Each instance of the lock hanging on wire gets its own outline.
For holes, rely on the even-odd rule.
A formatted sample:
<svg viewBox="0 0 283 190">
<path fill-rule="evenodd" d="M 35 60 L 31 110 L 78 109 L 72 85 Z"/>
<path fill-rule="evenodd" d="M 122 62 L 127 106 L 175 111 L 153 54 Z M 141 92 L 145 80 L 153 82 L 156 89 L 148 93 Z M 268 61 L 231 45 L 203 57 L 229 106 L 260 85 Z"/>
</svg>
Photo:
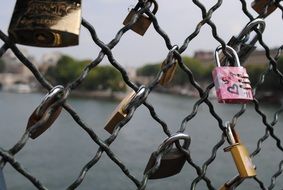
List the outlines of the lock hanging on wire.
<svg viewBox="0 0 283 190">
<path fill-rule="evenodd" d="M 237 53 L 241 64 L 244 64 L 247 59 L 248 59 L 250 55 L 256 48 L 256 46 L 255 45 L 258 40 L 259 37 L 257 33 L 252 37 L 254 38 L 250 39 L 250 35 L 251 33 L 255 28 L 256 27 L 262 35 L 265 29 L 265 23 L 264 19 L 260 18 L 257 18 L 248 23 L 244 28 L 237 36 L 233 36 L 229 41 L 227 44 L 229 46 L 233 48 Z M 224 57 L 224 58 L 228 59 L 225 57 Z"/>
<path fill-rule="evenodd" d="M 151 154 L 150 158 L 145 169 L 144 174 L 151 172 L 153 172 L 150 176 L 149 174 L 149 179 L 159 179 L 169 177 L 178 174 L 182 169 L 184 165 L 186 160 L 186 156 L 182 151 L 177 148 L 172 148 L 173 143 L 180 140 L 184 140 L 184 144 L 181 148 L 188 150 L 191 140 L 190 136 L 185 134 L 179 133 L 176 134 L 168 138 L 159 146 L 158 150 Z M 152 171 L 154 167 L 159 167 L 154 171 Z M 165 150 L 168 149 L 169 147 L 169 150 Z"/>
<path fill-rule="evenodd" d="M 17 0 L 14 10 L 12 18 L 8 29 L 9 37 L 16 43 L 33 46 L 42 47 L 61 47 L 77 45 L 79 42 L 79 37 L 81 21 L 81 0 L 46 0 L 42 1 L 34 0 Z"/>
<path fill-rule="evenodd" d="M 141 98 L 145 100 L 148 91 L 147 90 L 144 86 L 141 86 L 136 94 L 135 91 L 130 92 L 121 102 L 112 113 L 105 126 L 104 129 L 111 134 L 112 134 L 114 130 L 118 123 L 125 119 L 128 116 L 129 108 L 133 102 Z"/>
<path fill-rule="evenodd" d="M 56 104 L 59 100 L 63 98 L 64 92 L 64 87 L 59 85 L 53 88 L 44 98 L 40 105 L 36 108 L 29 118 L 26 130 L 31 130 L 30 132 L 30 136 L 33 140 L 39 136 L 43 133 L 49 128 L 50 128 L 60 114 L 62 109 L 62 106 Z M 39 122 L 41 121 L 42 120 L 44 121 L 38 126 L 34 129 L 29 129 L 31 128 Z"/>
<path fill-rule="evenodd" d="M 251 6 L 258 14 L 263 16 L 264 18 L 271 14 L 273 12 L 277 9 L 277 7 L 273 1 L 267 0 L 254 0 L 251 4 Z"/>
<path fill-rule="evenodd" d="M 223 150 L 226 152 L 231 152 L 232 156 L 238 171 L 240 177 L 243 178 L 248 178 L 256 176 L 256 173 L 255 166 L 252 162 L 251 157 L 250 159 L 249 153 L 247 149 L 240 141 L 239 135 L 231 125 L 228 121 L 226 124 L 226 133 L 227 139 L 230 145 Z"/>
<path fill-rule="evenodd" d="M 147 15 L 143 14 L 142 14 L 133 25 L 131 28 L 133 31 L 142 36 L 143 36 L 148 29 L 152 22 L 150 18 Z M 140 3 L 138 3 L 129 13 L 123 22 L 123 23 L 125 26 L 129 24 L 133 18 L 137 13 L 140 8 Z M 156 1 L 157 0 L 150 0 L 150 2 L 152 2 L 154 6 L 152 13 L 155 15 L 157 13 L 158 9 L 158 5 Z"/>
<path fill-rule="evenodd" d="M 161 65 L 161 70 L 162 68 L 163 70 L 164 68 L 164 72 L 160 80 L 159 84 L 163 86 L 164 86 L 171 82 L 173 78 L 176 71 L 177 65 L 177 61 L 174 57 L 174 50 L 175 52 L 178 48 L 178 46 L 176 44 L 169 52 L 166 58 Z M 165 67 L 169 67 L 167 68 Z"/>
<path fill-rule="evenodd" d="M 250 83 L 249 77 L 245 68 L 241 66 L 238 56 L 235 50 L 229 46 L 226 46 L 226 50 L 233 55 L 234 61 L 236 66 L 221 66 L 220 63 L 219 52 L 224 47 L 220 46 L 215 50 L 215 59 L 217 66 L 212 72 L 213 79 L 215 86 L 216 93 L 219 103 L 228 103 L 232 104 L 243 103 L 247 103 L 253 100 L 253 96 L 252 89 Z"/>
</svg>

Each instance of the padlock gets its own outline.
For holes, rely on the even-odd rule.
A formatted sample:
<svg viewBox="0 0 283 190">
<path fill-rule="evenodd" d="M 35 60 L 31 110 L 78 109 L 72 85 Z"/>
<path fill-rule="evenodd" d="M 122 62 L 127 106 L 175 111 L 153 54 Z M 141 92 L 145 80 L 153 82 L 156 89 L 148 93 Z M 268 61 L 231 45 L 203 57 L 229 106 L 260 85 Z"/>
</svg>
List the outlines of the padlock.
<svg viewBox="0 0 283 190">
<path fill-rule="evenodd" d="M 131 29 L 135 32 L 142 36 L 143 36 L 151 24 L 152 22 L 150 18 L 147 15 L 143 14 L 142 14 L 132 26 Z M 124 25 L 128 25 L 132 19 L 139 9 L 140 7 L 140 3 L 138 3 L 129 13 L 123 22 Z M 152 12 L 155 15 L 157 13 L 158 9 L 158 5 L 156 1 L 157 0 L 149 0 L 154 4 L 154 8 Z"/>
<path fill-rule="evenodd" d="M 169 177 L 178 174 L 182 169 L 184 165 L 186 160 L 186 156 L 182 151 L 177 148 L 172 148 L 174 141 L 175 142 L 180 140 L 184 140 L 184 143 L 182 147 L 183 149 L 188 150 L 191 140 L 190 136 L 180 133 L 178 133 L 168 138 L 159 146 L 158 150 L 151 154 L 150 158 L 145 169 L 144 174 L 150 172 L 159 162 L 160 164 L 157 170 L 150 175 L 149 175 L 148 179 L 157 179 Z M 169 148 L 171 148 L 172 149 L 167 150 L 165 150 Z"/>
<path fill-rule="evenodd" d="M 133 91 L 129 93 L 121 102 L 112 113 L 105 126 L 104 129 L 111 134 L 112 134 L 117 124 L 121 121 L 126 118 L 128 113 L 127 112 L 125 108 L 129 103 L 135 96 L 136 95 L 135 91 Z"/>
<path fill-rule="evenodd" d="M 6 188 L 6 184 L 3 172 L 3 170 L 0 166 L 0 190 L 4 190 L 8 189 Z"/>
<path fill-rule="evenodd" d="M 249 153 L 247 149 L 240 141 L 239 135 L 238 134 L 235 130 L 235 129 L 231 127 L 230 123 L 227 123 L 226 129 L 226 133 L 227 139 L 230 145 L 223 150 L 226 152 L 231 152 L 232 156 L 238 171 L 240 177 L 243 178 L 248 178 L 256 176 L 256 173 L 255 166 L 252 162 L 251 157 L 250 159 Z"/>
<path fill-rule="evenodd" d="M 265 23 L 264 19 L 260 18 L 257 18 L 248 23 L 244 28 L 237 36 L 233 36 L 229 41 L 227 44 L 229 46 L 236 50 L 240 61 L 243 65 L 247 59 L 252 52 L 256 49 L 256 46 L 255 45 L 258 40 L 258 36 L 257 32 L 253 38 L 247 41 L 250 37 L 251 32 L 255 29 L 255 27 L 259 30 L 261 34 L 264 32 L 265 28 Z"/>
<path fill-rule="evenodd" d="M 269 0 L 254 0 L 251 4 L 252 7 L 259 15 L 263 15 L 263 17 L 267 17 L 269 15 L 274 11 L 275 11 L 277 7 L 274 2 L 272 2 Z"/>
<path fill-rule="evenodd" d="M 179 47 L 177 46 L 173 46 L 173 47 L 170 51 L 167 57 L 163 62 L 161 66 L 161 69 L 163 69 L 168 66 L 170 67 L 168 68 L 166 68 L 161 78 L 159 84 L 163 86 L 164 86 L 171 82 L 176 71 L 177 65 L 177 61 L 174 57 L 174 51 Z"/>
<path fill-rule="evenodd" d="M 219 188 L 219 190 L 228 190 L 232 189 L 232 186 L 236 184 L 235 183 L 239 182 L 241 179 L 239 175 L 236 176 L 230 180 L 225 183 L 224 185 Z"/>
<path fill-rule="evenodd" d="M 16 43 L 33 46 L 44 47 L 61 47 L 77 45 L 79 42 L 79 36 L 81 21 L 81 0 L 40 0 L 42 1 L 34 0 L 17 0 L 12 18 L 10 24 L 8 31 L 10 38 Z"/>
<path fill-rule="evenodd" d="M 229 66 L 220 66 L 219 53 L 223 46 L 219 46 L 215 52 L 215 58 L 217 66 L 212 72 L 213 79 L 214 81 L 217 98 L 219 103 L 229 103 L 233 104 L 238 103 L 247 103 L 253 100 L 253 96 L 252 89 L 250 83 L 249 77 L 245 68 L 240 65 L 239 59 L 237 54 L 235 50 L 229 46 L 226 46 L 226 50 L 227 50 L 233 55 L 236 66 L 235 67 Z"/>
<path fill-rule="evenodd" d="M 48 117 L 41 125 L 34 129 L 30 131 L 30 136 L 33 140 L 39 136 L 49 128 L 54 122 L 58 117 L 61 112 L 62 108 L 59 104 L 55 106 L 51 109 L 51 107 L 63 97 L 64 93 L 64 87 L 59 85 L 53 88 L 44 98 L 40 105 L 36 108 L 30 117 L 28 121 L 27 128 L 27 130 L 33 126 L 46 116 L 46 114 L 49 114 Z"/>
</svg>

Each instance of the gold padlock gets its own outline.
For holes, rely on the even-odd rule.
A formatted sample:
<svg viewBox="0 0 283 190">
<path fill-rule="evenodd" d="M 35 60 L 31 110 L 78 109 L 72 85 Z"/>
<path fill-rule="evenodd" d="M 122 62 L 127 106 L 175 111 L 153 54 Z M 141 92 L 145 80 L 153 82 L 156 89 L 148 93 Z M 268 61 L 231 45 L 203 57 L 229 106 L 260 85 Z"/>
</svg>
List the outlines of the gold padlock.
<svg viewBox="0 0 283 190">
<path fill-rule="evenodd" d="M 231 145 L 225 148 L 224 149 L 225 152 L 231 152 L 232 156 L 238 171 L 241 178 L 249 178 L 255 176 L 256 176 L 256 172 L 255 167 L 249 155 L 249 153 L 247 149 L 240 141 L 239 135 L 237 133 L 234 128 L 231 127 L 229 123 L 228 122 L 226 130 L 226 134 L 228 139 L 228 141 Z"/>
<path fill-rule="evenodd" d="M 81 0 L 40 0 L 42 1 L 34 0 L 17 0 L 13 14 L 8 31 L 10 38 L 16 43 L 33 46 L 44 47 L 62 47 L 76 45 L 78 44 L 81 21 Z"/>
<path fill-rule="evenodd" d="M 143 13 L 133 25 L 131 29 L 135 32 L 142 36 L 143 36 L 151 24 L 152 22 L 149 17 L 144 14 Z M 128 25 L 129 24 L 131 20 L 137 12 L 138 11 L 140 7 L 140 3 L 138 3 L 129 13 L 123 22 L 124 25 Z M 156 1 L 154 0 L 149 0 L 154 4 L 154 8 L 152 12 L 154 14 L 156 14 L 158 10 L 158 5 Z"/>
<path fill-rule="evenodd" d="M 225 183 L 224 185 L 219 188 L 219 190 L 228 190 L 233 189 L 231 187 L 237 182 L 241 180 L 240 176 L 238 175 L 236 176 L 230 180 Z"/>
<path fill-rule="evenodd" d="M 163 86 L 164 86 L 171 82 L 173 78 L 176 71 L 177 65 L 177 61 L 174 57 L 174 51 L 179 47 L 177 46 L 173 46 L 173 47 L 170 51 L 167 57 L 163 62 L 161 66 L 161 69 L 166 68 L 164 67 L 169 66 L 169 68 L 165 69 L 164 73 L 161 78 L 159 84 Z"/>
<path fill-rule="evenodd" d="M 226 182 L 224 185 L 219 188 L 219 190 L 230 190 L 230 187 L 226 185 Z"/>
<path fill-rule="evenodd" d="M 270 0 L 256 0 L 251 3 L 252 8 L 259 14 L 264 16 L 265 17 L 266 17 L 274 11 L 278 7 L 274 4 L 276 3 L 267 4 L 270 3 Z"/>
<path fill-rule="evenodd" d="M 134 97 L 136 95 L 135 91 L 132 91 L 126 96 L 116 108 L 111 115 L 109 120 L 107 122 L 104 128 L 105 130 L 111 134 L 112 134 L 114 130 L 116 125 L 121 121 L 126 118 L 127 114 L 126 110 L 125 109 L 126 107 L 129 103 Z"/>
</svg>

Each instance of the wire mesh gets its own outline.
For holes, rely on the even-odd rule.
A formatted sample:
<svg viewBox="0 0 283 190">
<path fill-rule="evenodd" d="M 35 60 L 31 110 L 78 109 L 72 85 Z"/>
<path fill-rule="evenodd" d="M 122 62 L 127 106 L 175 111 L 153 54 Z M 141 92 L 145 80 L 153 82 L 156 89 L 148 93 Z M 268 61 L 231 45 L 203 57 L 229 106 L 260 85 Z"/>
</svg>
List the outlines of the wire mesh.
<svg viewBox="0 0 283 190">
<path fill-rule="evenodd" d="M 114 143 L 124 125 L 130 121 L 139 105 L 147 108 L 151 116 L 160 126 L 165 134 L 170 138 L 174 133 L 159 116 L 154 107 L 147 99 L 153 90 L 157 88 L 162 77 L 171 66 L 170 64 L 166 67 L 162 67 L 154 79 L 147 84 L 139 86 L 131 80 L 127 72 L 124 67 L 120 65 L 112 51 L 118 44 L 124 34 L 128 32 L 142 14 L 146 14 L 152 22 L 155 30 L 163 39 L 170 55 L 173 55 L 182 71 L 186 73 L 188 79 L 187 83 L 193 86 L 198 92 L 198 98 L 195 102 L 193 109 L 183 120 L 180 128 L 176 133 L 184 133 L 189 126 L 189 122 L 198 115 L 200 105 L 206 105 L 211 114 L 218 124 L 221 138 L 214 146 L 210 155 L 202 165 L 198 165 L 192 158 L 189 150 L 182 149 L 177 143 L 176 145 L 186 156 L 187 163 L 194 168 L 197 176 L 193 181 L 190 181 L 190 189 L 196 189 L 200 182 L 204 181 L 208 189 L 217 189 L 210 178 L 207 175 L 207 170 L 215 161 L 217 152 L 224 145 L 226 135 L 224 122 L 215 109 L 215 105 L 208 99 L 214 86 L 213 82 L 202 88 L 195 79 L 195 75 L 191 70 L 184 62 L 182 55 L 189 45 L 198 35 L 202 27 L 209 26 L 212 31 L 212 35 L 224 49 L 224 53 L 229 60 L 230 53 L 225 51 L 227 44 L 218 33 L 216 24 L 213 21 L 213 14 L 222 6 L 223 0 L 217 0 L 212 7 L 205 7 L 201 1 L 193 0 L 194 5 L 201 10 L 202 19 L 197 24 L 194 31 L 188 36 L 181 45 L 175 46 L 171 41 L 169 37 L 159 24 L 158 20 L 151 10 L 152 1 L 139 1 L 141 7 L 129 24 L 120 29 L 110 43 L 107 44 L 100 40 L 96 32 L 95 27 L 83 18 L 81 23 L 88 31 L 93 41 L 100 49 L 98 56 L 88 65 L 84 69 L 78 78 L 68 83 L 63 90 L 63 96 L 54 102 L 48 109 L 48 114 L 41 118 L 27 130 L 14 146 L 7 150 L 0 147 L 0 165 L 2 170 L 8 162 L 13 168 L 27 179 L 38 189 L 48 189 L 37 177 L 25 169 L 21 163 L 15 159 L 15 155 L 21 151 L 28 142 L 30 134 L 44 123 L 50 116 L 58 106 L 62 106 L 70 115 L 78 126 L 87 133 L 90 139 L 96 143 L 99 147 L 94 156 L 81 170 L 77 178 L 65 189 L 75 189 L 79 187 L 92 167 L 96 165 L 104 153 L 121 169 L 121 173 L 128 177 L 130 181 L 136 185 L 137 189 L 146 189 L 149 177 L 152 172 L 145 173 L 142 179 L 136 178 L 127 167 L 111 149 L 110 145 Z M 77 89 L 84 81 L 90 72 L 95 69 L 106 56 L 112 66 L 120 72 L 127 86 L 137 92 L 142 88 L 144 90 L 127 108 L 128 115 L 121 121 L 117 123 L 112 134 L 105 140 L 101 139 L 90 126 L 81 119 L 80 114 L 75 111 L 66 101 L 73 90 Z M 251 154 L 252 159 L 260 154 L 264 142 L 268 139 L 273 139 L 279 151 L 283 152 L 283 148 L 280 137 L 275 132 L 274 127 L 280 127 L 279 118 L 283 111 L 282 107 L 274 113 L 273 120 L 269 122 L 257 99 L 257 90 L 265 83 L 265 79 L 270 73 L 274 74 L 283 86 L 283 74 L 278 68 L 278 60 L 281 55 L 283 46 L 278 47 L 276 56 L 272 57 L 270 52 L 271 50 L 265 42 L 261 31 L 257 28 L 253 28 L 257 35 L 257 41 L 264 50 L 268 59 L 266 71 L 260 75 L 256 84 L 253 88 L 255 97 L 253 101 L 254 109 L 260 117 L 265 128 L 265 134 L 258 140 L 256 149 Z M 24 55 L 5 33 L 0 30 L 0 38 L 4 44 L 0 50 L 0 58 L 9 49 L 13 52 L 18 59 L 32 72 L 35 79 L 40 83 L 42 87 L 49 91 L 54 87 L 43 75 L 34 64 L 27 59 Z M 266 184 L 258 177 L 251 178 L 258 184 L 258 189 L 274 189 L 276 186 L 276 179 L 282 174 L 283 166 L 283 159 L 278 164 L 278 169 L 270 179 L 270 184 Z M 260 15 L 255 19 L 247 8 L 247 2 L 244 0 L 240 0 L 242 7 L 242 12 L 251 22 L 259 18 L 264 18 L 265 14 Z M 236 126 L 237 120 L 246 112 L 246 105 L 244 105 L 234 116 L 231 122 Z M 283 14 L 282 4 L 278 0 L 269 2 L 274 3 Z M 228 188 L 235 189 L 240 186 L 244 179 L 239 179 L 233 186 Z M 155 165 L 155 169 L 159 166 Z"/>
</svg>

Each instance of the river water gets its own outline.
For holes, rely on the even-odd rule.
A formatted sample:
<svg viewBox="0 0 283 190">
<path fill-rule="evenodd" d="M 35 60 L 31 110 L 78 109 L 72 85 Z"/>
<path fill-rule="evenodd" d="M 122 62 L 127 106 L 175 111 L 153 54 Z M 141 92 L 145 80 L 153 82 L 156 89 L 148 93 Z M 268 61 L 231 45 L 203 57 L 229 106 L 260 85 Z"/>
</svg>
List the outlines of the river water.
<svg viewBox="0 0 283 190">
<path fill-rule="evenodd" d="M 48 189 L 55 190 L 66 189 L 77 177 L 81 169 L 95 154 L 98 147 L 91 139 L 73 120 L 67 112 L 63 111 L 52 127 L 36 140 L 29 140 L 23 150 L 16 155 L 16 160 L 20 162 L 26 170 L 39 179 Z M 150 112 L 142 105 L 137 110 L 132 119 L 120 132 L 115 142 L 111 145 L 111 149 L 128 168 L 132 174 L 141 180 L 144 168 L 150 155 L 166 137 L 160 125 L 150 117 Z M 11 148 L 20 138 L 24 132 L 28 118 L 33 111 L 39 104 L 44 95 L 40 94 L 17 94 L 0 92 L 0 147 L 7 149 Z M 190 150 L 193 161 L 201 166 L 211 155 L 213 146 L 221 139 L 221 133 L 217 121 L 212 117 L 207 106 L 203 104 L 199 108 L 197 115 L 190 121 L 185 132 L 191 136 L 192 140 Z M 104 154 L 101 159 L 88 173 L 79 190 L 132 190 L 136 188 L 133 182 L 125 176 L 119 167 Z M 157 113 L 168 125 L 172 132 L 177 131 L 183 119 L 192 112 L 196 99 L 191 98 L 152 93 L 147 100 L 154 106 Z M 95 132 L 102 140 L 110 136 L 103 128 L 107 118 L 118 103 L 116 102 L 85 99 L 68 99 L 68 103 L 76 110 L 79 115 Z M 279 162 L 283 159 L 283 153 L 279 151 L 274 140 L 270 138 L 263 143 L 262 151 L 252 160 L 257 167 L 258 177 L 268 186 L 271 181 L 271 177 L 278 169 Z M 237 128 L 242 140 L 251 153 L 256 148 L 257 140 L 264 135 L 265 131 L 261 116 L 255 111 L 253 105 L 248 105 L 246 113 L 238 120 Z M 213 186 L 217 188 L 238 173 L 237 172 L 230 153 L 224 153 L 223 148 L 228 145 L 225 143 L 217 152 L 216 160 L 208 167 L 207 175 L 212 181 Z M 180 174 L 161 180 L 150 180 L 146 189 L 157 190 L 190 189 L 191 182 L 197 177 L 195 170 L 187 163 Z M 9 190 L 31 190 L 36 189 L 28 180 L 14 170 L 8 163 L 4 170 L 7 185 Z M 222 105 L 213 100 L 215 110 L 224 121 L 230 120 L 236 112 L 240 109 L 240 105 Z M 267 115 L 267 121 L 272 121 L 274 113 L 279 109 L 279 105 L 263 105 L 259 108 Z M 248 179 L 237 189 L 260 189 L 257 183 L 253 180 Z M 283 118 L 280 114 L 279 121 L 275 128 L 275 134 L 283 141 Z M 277 178 L 275 190 L 283 190 L 283 174 Z M 203 181 L 197 185 L 197 189 L 203 190 L 207 188 Z"/>
</svg>

